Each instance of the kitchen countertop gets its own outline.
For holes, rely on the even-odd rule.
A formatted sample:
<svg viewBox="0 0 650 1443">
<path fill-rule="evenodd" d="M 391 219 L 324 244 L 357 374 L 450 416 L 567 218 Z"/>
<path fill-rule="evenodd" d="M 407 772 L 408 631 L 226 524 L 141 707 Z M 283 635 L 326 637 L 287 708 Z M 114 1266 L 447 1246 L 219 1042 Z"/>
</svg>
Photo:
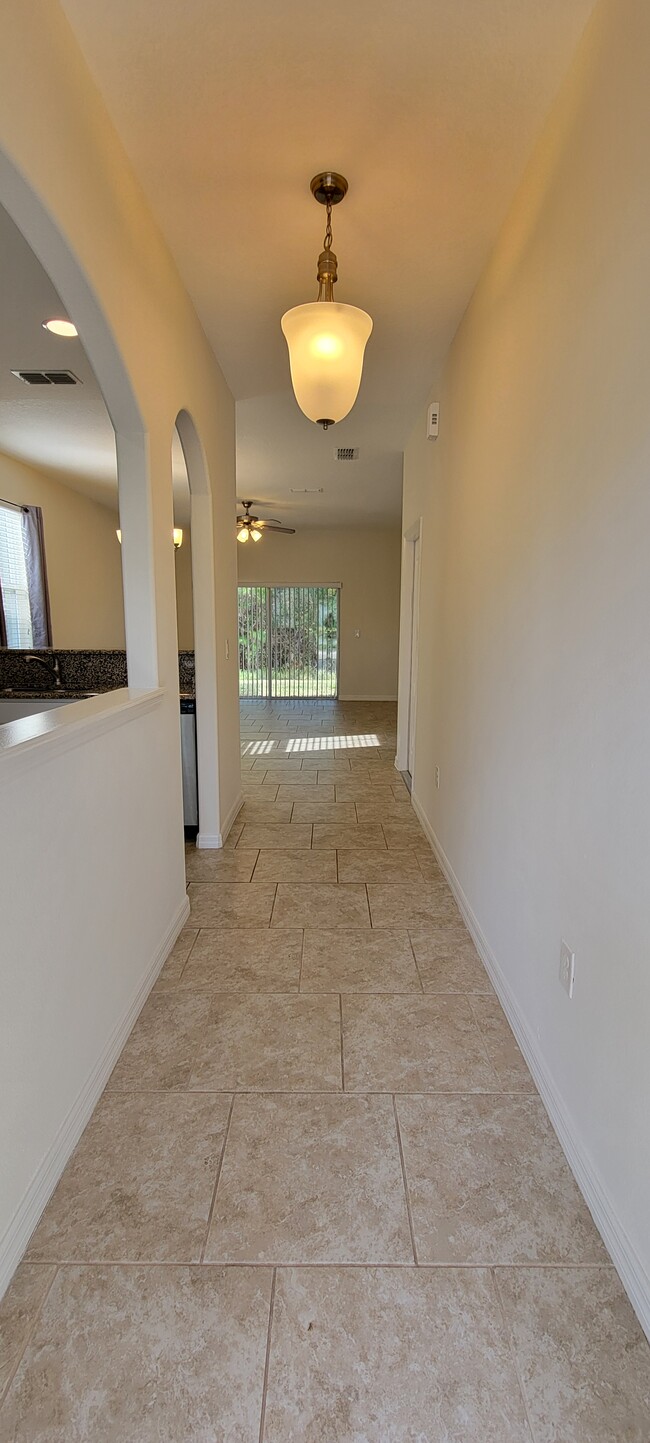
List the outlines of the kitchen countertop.
<svg viewBox="0 0 650 1443">
<path fill-rule="evenodd" d="M 92 690 L 81 690 L 62 687 L 57 689 L 34 689 L 26 690 L 7 688 L 0 690 L 0 700 L 80 700 L 99 695 L 104 691 L 108 692 L 116 688 L 96 688 Z M 194 700 L 194 693 L 185 691 L 180 693 L 180 700 Z"/>
</svg>

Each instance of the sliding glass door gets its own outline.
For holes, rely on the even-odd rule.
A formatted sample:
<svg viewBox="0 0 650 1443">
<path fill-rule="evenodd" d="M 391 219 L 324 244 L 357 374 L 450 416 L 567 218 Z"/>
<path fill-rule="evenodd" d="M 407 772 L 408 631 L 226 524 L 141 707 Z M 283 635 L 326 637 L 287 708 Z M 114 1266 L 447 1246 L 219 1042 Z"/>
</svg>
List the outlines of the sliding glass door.
<svg viewBox="0 0 650 1443">
<path fill-rule="evenodd" d="M 240 696 L 250 698 L 335 698 L 338 691 L 339 610 L 339 587 L 271 587 L 239 586 L 238 593 Z"/>
</svg>

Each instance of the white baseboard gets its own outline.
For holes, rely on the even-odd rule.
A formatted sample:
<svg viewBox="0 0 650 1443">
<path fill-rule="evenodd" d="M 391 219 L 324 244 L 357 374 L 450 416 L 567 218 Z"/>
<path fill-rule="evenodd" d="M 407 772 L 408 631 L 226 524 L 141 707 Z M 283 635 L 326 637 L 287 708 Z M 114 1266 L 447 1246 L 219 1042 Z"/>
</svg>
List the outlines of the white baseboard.
<svg viewBox="0 0 650 1443">
<path fill-rule="evenodd" d="M 638 1255 L 618 1215 L 614 1204 L 581 1138 L 541 1054 L 537 1041 L 484 935 L 467 897 L 417 797 L 412 797 L 414 809 L 444 872 L 532 1075 L 570 1167 L 619 1275 L 642 1328 L 650 1340 L 650 1276 Z"/>
<path fill-rule="evenodd" d="M 87 1078 L 0 1240 L 0 1299 L 6 1289 L 45 1207 L 65 1167 L 85 1128 L 145 1001 L 189 914 L 189 900 L 186 896 L 171 920 L 151 962 L 127 1009 L 115 1027 L 99 1058 Z"/>
<path fill-rule="evenodd" d="M 201 849 L 219 849 L 223 846 L 242 807 L 245 799 L 243 793 L 240 793 L 227 815 L 224 821 L 221 832 L 217 834 L 210 834 L 199 832 L 196 839 L 196 848 Z"/>
<path fill-rule="evenodd" d="M 397 698 L 396 694 L 384 695 L 360 695 L 356 694 L 352 695 L 339 695 L 338 700 L 342 702 L 397 702 Z"/>
</svg>

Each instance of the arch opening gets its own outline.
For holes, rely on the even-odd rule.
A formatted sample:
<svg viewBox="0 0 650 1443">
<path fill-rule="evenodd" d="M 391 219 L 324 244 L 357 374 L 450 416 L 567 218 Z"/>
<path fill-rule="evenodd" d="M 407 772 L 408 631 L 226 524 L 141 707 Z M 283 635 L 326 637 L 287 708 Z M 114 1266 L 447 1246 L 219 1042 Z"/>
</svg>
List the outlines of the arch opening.
<svg viewBox="0 0 650 1443">
<path fill-rule="evenodd" d="M 85 356 L 96 387 L 84 444 L 90 453 L 100 431 L 99 413 L 109 417 L 113 432 L 113 474 L 104 478 L 113 485 L 111 500 L 116 512 L 119 503 L 119 526 L 122 532 L 121 548 L 114 539 L 121 563 L 125 643 L 129 685 L 146 691 L 158 685 L 157 636 L 148 456 L 144 423 L 131 381 L 111 328 L 98 299 L 70 243 L 31 186 L 5 153 L 0 151 L 0 204 L 59 298 L 65 315 L 76 325 L 79 342 L 59 340 L 59 346 L 77 345 L 77 357 Z M 106 469 L 106 437 L 100 438 L 99 470 Z M 75 369 L 62 364 L 54 369 Z"/>
</svg>

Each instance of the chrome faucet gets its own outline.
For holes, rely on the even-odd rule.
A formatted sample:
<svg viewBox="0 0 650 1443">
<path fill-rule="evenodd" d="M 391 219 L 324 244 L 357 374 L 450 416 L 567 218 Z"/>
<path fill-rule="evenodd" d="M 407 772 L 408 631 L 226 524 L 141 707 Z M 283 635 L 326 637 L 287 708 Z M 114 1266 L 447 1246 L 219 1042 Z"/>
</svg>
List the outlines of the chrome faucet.
<svg viewBox="0 0 650 1443">
<path fill-rule="evenodd" d="M 22 658 L 27 662 L 34 662 L 38 663 L 46 669 L 54 679 L 55 689 L 62 689 L 59 658 L 55 655 L 43 655 L 36 653 L 29 653 Z"/>
</svg>

